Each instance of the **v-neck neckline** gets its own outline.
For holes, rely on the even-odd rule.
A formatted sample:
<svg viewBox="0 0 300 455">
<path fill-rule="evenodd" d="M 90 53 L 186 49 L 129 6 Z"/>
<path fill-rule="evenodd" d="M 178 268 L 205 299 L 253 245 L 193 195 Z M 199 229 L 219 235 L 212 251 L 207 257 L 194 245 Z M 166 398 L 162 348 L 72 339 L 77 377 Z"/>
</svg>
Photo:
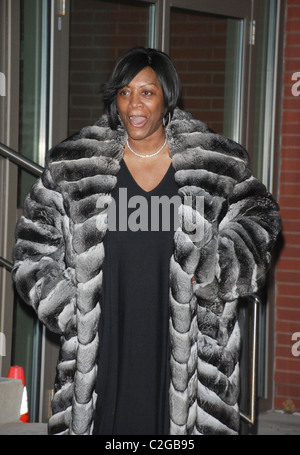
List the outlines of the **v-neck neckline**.
<svg viewBox="0 0 300 455">
<path fill-rule="evenodd" d="M 158 184 L 152 189 L 148 191 L 147 191 L 144 189 L 137 183 L 129 169 L 123 157 L 122 160 L 122 161 L 126 170 L 129 175 L 131 179 L 134 183 L 139 189 L 139 190 L 148 195 L 156 191 L 161 185 L 165 179 L 170 170 L 170 169 L 172 165 L 172 161 L 170 164 L 167 170 Z"/>
</svg>

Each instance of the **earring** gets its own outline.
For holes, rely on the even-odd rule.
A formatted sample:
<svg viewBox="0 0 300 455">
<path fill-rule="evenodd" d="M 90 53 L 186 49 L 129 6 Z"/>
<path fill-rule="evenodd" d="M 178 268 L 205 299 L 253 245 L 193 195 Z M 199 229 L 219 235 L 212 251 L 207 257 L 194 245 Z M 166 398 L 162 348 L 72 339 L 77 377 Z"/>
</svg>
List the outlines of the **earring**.
<svg viewBox="0 0 300 455">
<path fill-rule="evenodd" d="M 171 121 L 171 114 L 169 111 L 168 115 L 168 119 L 166 122 L 166 117 L 163 117 L 163 126 L 166 127 Z"/>
</svg>

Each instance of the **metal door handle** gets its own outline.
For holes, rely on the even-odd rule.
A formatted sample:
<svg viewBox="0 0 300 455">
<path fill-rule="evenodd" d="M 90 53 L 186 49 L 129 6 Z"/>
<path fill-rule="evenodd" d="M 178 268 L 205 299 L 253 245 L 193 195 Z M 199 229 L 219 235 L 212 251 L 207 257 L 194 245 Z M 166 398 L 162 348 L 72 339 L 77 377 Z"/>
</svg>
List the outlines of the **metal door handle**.
<svg viewBox="0 0 300 455">
<path fill-rule="evenodd" d="M 251 362 L 251 371 L 250 394 L 250 409 L 247 415 L 241 412 L 240 411 L 240 416 L 243 420 L 249 424 L 254 425 L 255 421 L 256 413 L 256 379 L 257 357 L 257 337 L 258 315 L 258 306 L 261 302 L 260 298 L 255 294 L 253 294 L 248 297 L 250 299 L 253 306 L 253 320 L 252 339 Z"/>
</svg>

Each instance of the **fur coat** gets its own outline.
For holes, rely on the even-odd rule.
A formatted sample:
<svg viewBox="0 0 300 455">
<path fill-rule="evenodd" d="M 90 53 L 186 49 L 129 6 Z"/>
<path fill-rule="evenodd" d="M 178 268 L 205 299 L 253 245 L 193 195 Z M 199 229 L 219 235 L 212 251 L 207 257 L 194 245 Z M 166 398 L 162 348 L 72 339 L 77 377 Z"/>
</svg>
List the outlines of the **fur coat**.
<svg viewBox="0 0 300 455">
<path fill-rule="evenodd" d="M 240 145 L 211 131 L 206 125 L 177 108 L 166 131 L 179 194 L 183 201 L 179 209 L 181 224 L 174 234 L 174 250 L 170 261 L 169 284 L 169 332 L 171 345 L 169 402 L 170 406 L 170 435 L 199 434 L 237 434 L 239 430 L 239 354 L 241 342 L 237 318 L 239 298 L 255 292 L 263 285 L 270 260 L 270 252 L 281 226 L 278 205 L 262 183 L 250 174 L 248 154 Z M 105 114 L 96 124 L 85 128 L 75 135 L 52 148 L 47 155 L 45 171 L 33 186 L 24 204 L 24 213 L 17 225 L 14 258 L 13 280 L 22 299 L 33 306 L 40 320 L 51 330 L 61 335 L 61 344 L 49 430 L 50 434 L 92 434 L 93 416 L 97 397 L 94 389 L 97 371 L 96 358 L 98 347 L 98 326 L 101 315 L 100 299 L 102 284 L 102 267 L 104 256 L 103 238 L 107 228 L 107 208 L 111 198 L 111 192 L 116 183 L 127 135 L 123 127 L 111 131 Z M 201 240 L 194 240 L 189 227 L 196 218 L 203 224 L 204 234 Z M 204 198 L 204 213 L 200 214 L 195 208 L 195 195 Z"/>
</svg>

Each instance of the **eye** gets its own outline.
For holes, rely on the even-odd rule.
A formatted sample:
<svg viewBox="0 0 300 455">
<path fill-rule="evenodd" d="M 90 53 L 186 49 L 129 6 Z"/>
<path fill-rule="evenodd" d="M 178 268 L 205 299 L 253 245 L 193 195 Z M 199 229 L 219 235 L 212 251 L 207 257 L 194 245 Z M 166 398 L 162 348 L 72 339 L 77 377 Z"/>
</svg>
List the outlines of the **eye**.
<svg viewBox="0 0 300 455">
<path fill-rule="evenodd" d="M 144 90 L 143 93 L 145 96 L 151 96 L 152 94 L 153 93 L 149 90 Z"/>
<path fill-rule="evenodd" d="M 120 96 L 125 96 L 129 94 L 129 90 L 125 88 L 124 88 L 120 90 L 119 93 Z"/>
</svg>

